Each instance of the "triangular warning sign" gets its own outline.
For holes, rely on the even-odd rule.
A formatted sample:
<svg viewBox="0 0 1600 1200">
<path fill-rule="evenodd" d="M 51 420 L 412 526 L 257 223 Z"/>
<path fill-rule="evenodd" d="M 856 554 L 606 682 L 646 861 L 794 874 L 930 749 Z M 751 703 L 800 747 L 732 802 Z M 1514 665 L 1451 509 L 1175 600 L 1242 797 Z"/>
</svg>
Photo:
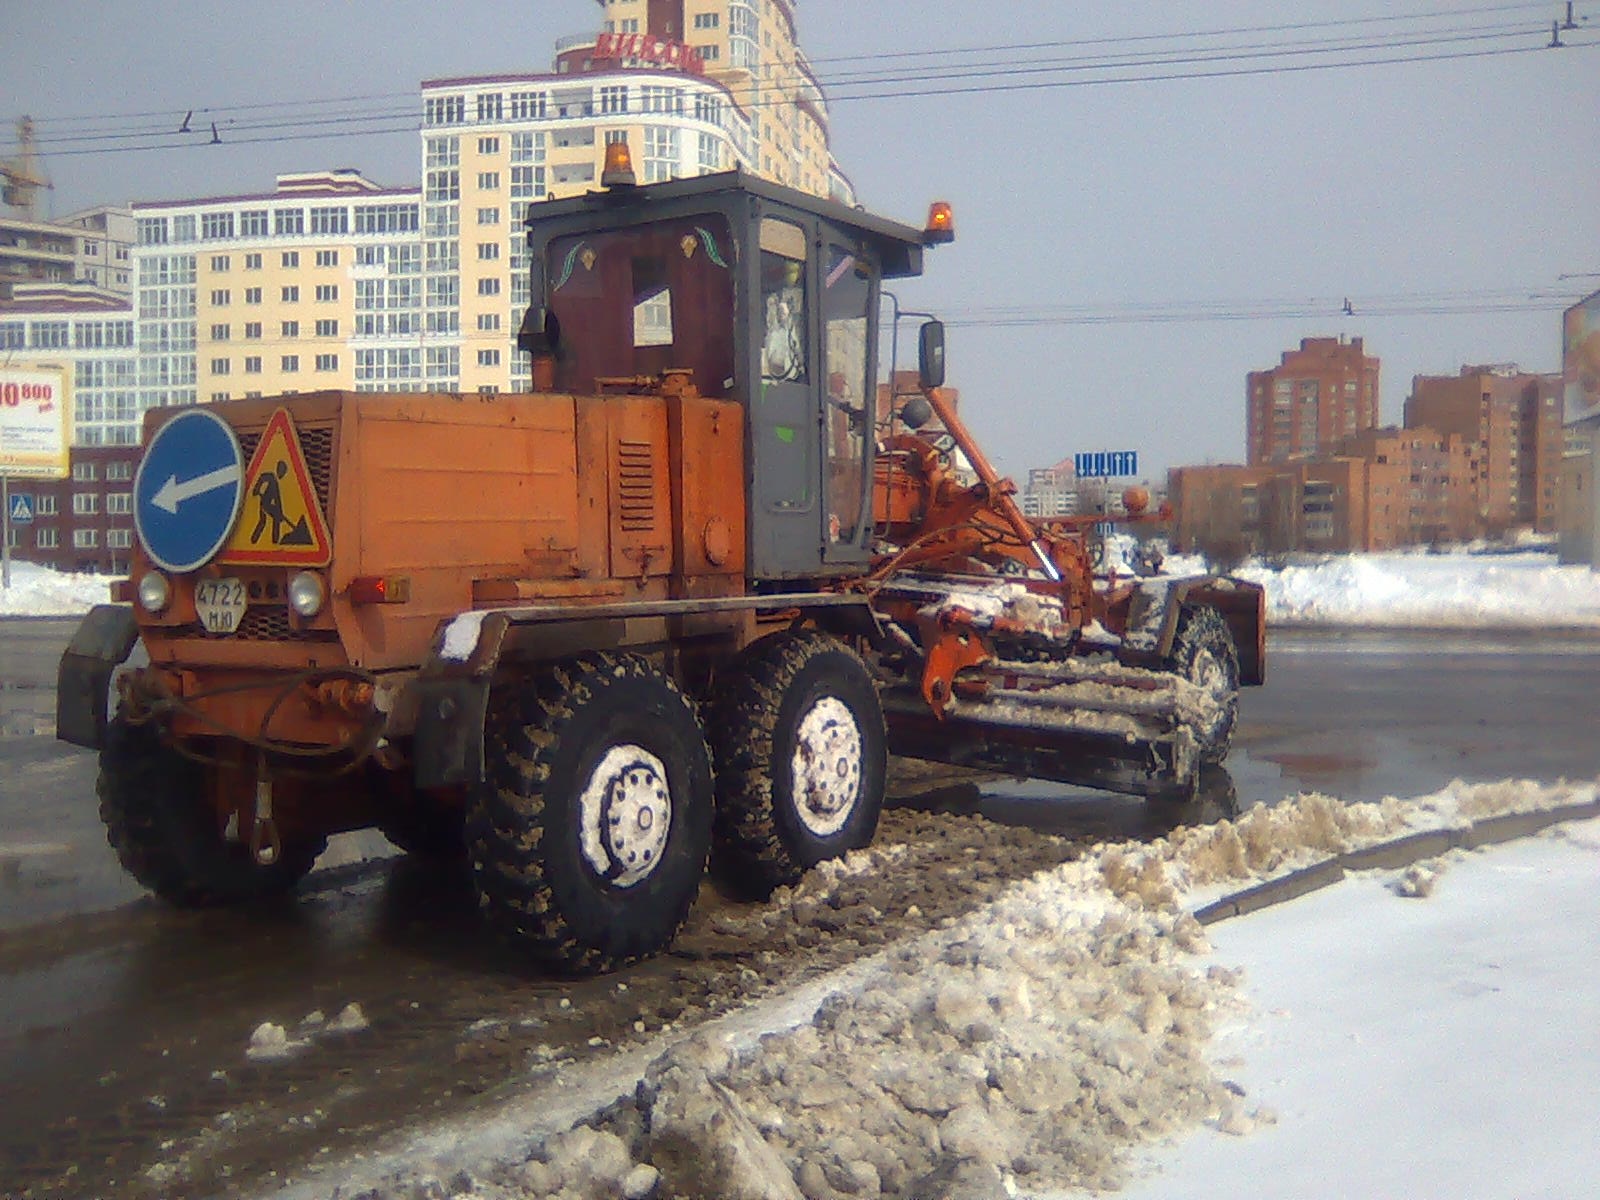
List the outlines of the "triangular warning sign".
<svg viewBox="0 0 1600 1200">
<path fill-rule="evenodd" d="M 218 562 L 265 565 L 325 566 L 331 559 L 331 541 L 295 429 L 287 409 L 276 409 L 247 467 L 240 515 L 231 537 L 218 558 Z"/>
</svg>

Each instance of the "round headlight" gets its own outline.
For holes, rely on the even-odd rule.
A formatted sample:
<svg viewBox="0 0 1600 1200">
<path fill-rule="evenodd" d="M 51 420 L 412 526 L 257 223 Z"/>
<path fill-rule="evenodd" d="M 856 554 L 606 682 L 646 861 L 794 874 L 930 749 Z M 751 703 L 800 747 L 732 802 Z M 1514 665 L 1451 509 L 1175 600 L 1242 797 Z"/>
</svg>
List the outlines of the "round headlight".
<svg viewBox="0 0 1600 1200">
<path fill-rule="evenodd" d="M 302 571 L 293 576 L 288 584 L 288 596 L 290 605 L 297 614 L 304 618 L 314 617 L 322 608 L 326 598 L 326 590 L 322 577 L 317 573 L 309 571 Z"/>
<path fill-rule="evenodd" d="M 152 614 L 158 614 L 167 608 L 171 598 L 171 588 L 168 580 L 162 573 L 151 571 L 140 577 L 137 588 L 138 602 L 143 609 Z"/>
</svg>

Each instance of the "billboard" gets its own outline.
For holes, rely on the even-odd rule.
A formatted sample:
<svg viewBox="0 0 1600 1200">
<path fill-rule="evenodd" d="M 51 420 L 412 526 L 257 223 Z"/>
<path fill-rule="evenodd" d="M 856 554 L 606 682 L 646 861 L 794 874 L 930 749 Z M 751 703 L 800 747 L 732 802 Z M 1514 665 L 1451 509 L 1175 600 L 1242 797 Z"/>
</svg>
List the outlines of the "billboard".
<svg viewBox="0 0 1600 1200">
<path fill-rule="evenodd" d="M 1564 420 L 1571 421 L 1600 412 L 1600 290 L 1565 310 L 1563 325 Z"/>
<path fill-rule="evenodd" d="M 65 477 L 69 471 L 68 451 L 71 439 L 70 400 L 67 391 L 67 373 L 64 367 L 35 366 L 26 368 L 0 367 L 0 473 L 12 478 L 52 479 Z"/>
</svg>

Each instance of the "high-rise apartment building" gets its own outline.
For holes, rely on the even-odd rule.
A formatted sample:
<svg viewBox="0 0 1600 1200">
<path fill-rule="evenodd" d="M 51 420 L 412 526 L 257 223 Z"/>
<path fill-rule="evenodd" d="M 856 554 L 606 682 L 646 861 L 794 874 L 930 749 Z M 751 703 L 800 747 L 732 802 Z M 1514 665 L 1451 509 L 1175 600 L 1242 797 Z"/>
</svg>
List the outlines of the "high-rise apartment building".
<svg viewBox="0 0 1600 1200">
<path fill-rule="evenodd" d="M 1030 469 L 1021 496 L 1021 504 L 1025 514 L 1033 519 L 1075 515 L 1079 510 L 1079 485 L 1073 459 L 1068 457 L 1049 467 Z"/>
<path fill-rule="evenodd" d="M 1513 365 L 1463 366 L 1457 376 L 1416 376 L 1405 404 L 1405 424 L 1408 429 L 1425 427 L 1472 444 L 1476 450 L 1471 482 L 1480 524 L 1491 532 L 1522 525 L 1549 532 L 1556 528 L 1560 466 L 1563 449 L 1561 376 L 1522 373 Z"/>
<path fill-rule="evenodd" d="M 1303 338 L 1298 350 L 1283 352 L 1278 368 L 1250 373 L 1247 378 L 1247 461 L 1250 465 L 1284 462 L 1325 452 L 1341 439 L 1378 424 L 1380 359 L 1365 354 L 1362 338 Z"/>
<path fill-rule="evenodd" d="M 25 298 L 28 286 L 86 284 L 120 295 L 128 295 L 132 285 L 131 247 L 133 240 L 133 218 L 126 208 L 100 206 L 53 221 L 38 221 L 19 212 L 0 213 L 0 308 Z"/>
</svg>

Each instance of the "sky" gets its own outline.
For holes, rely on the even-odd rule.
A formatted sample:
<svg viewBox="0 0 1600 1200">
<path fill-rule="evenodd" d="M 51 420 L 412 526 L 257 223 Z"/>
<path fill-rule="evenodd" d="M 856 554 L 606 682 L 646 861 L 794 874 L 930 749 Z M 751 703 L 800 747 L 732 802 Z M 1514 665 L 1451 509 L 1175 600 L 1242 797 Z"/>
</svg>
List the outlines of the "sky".
<svg viewBox="0 0 1600 1200">
<path fill-rule="evenodd" d="M 1018 476 L 1082 450 L 1137 450 L 1145 477 L 1182 463 L 1243 461 L 1245 374 L 1271 367 L 1303 337 L 1358 336 L 1382 362 L 1382 421 L 1397 424 L 1413 374 L 1453 374 L 1464 364 L 1514 362 L 1533 372 L 1560 370 L 1560 311 L 1600 285 L 1600 0 L 1577 0 L 1565 49 L 1543 50 L 1565 4 L 1470 0 L 1329 0 L 1289 7 L 1266 0 L 1163 0 L 1119 5 L 798 0 L 800 39 L 832 96 L 832 147 L 867 209 L 918 224 L 935 198 L 955 204 L 958 242 L 929 253 L 926 278 L 899 286 L 902 307 L 935 311 L 949 320 L 950 377 L 974 432 L 1002 470 Z M 0 0 L 9 63 L 0 83 L 0 118 L 35 117 L 57 216 L 94 204 L 270 190 L 276 173 L 353 165 L 384 184 L 415 185 L 420 172 L 417 134 L 405 132 L 229 145 L 228 105 L 381 97 L 403 107 L 424 78 L 549 69 L 556 37 L 596 30 L 602 12 L 591 0 L 343 3 L 164 0 Z M 1323 60 L 1277 53 L 1263 74 L 1069 85 L 1104 75 L 1060 67 L 1062 58 L 1402 36 L 1422 29 L 1435 41 L 1350 55 L 1402 57 L 1526 45 L 1530 52 L 1325 70 L 1283 70 Z M 191 108 L 201 129 L 217 118 L 224 141 L 155 152 L 74 154 L 64 136 L 115 116 L 168 113 L 175 127 Z M 863 89 L 848 74 L 922 67 L 925 83 Z M 1515 41 L 1436 42 L 1443 30 L 1514 32 Z M 1249 65 L 1230 63 L 1124 71 L 1146 77 Z M 1011 82 L 1046 85 L 996 90 L 1001 65 Z"/>
</svg>

